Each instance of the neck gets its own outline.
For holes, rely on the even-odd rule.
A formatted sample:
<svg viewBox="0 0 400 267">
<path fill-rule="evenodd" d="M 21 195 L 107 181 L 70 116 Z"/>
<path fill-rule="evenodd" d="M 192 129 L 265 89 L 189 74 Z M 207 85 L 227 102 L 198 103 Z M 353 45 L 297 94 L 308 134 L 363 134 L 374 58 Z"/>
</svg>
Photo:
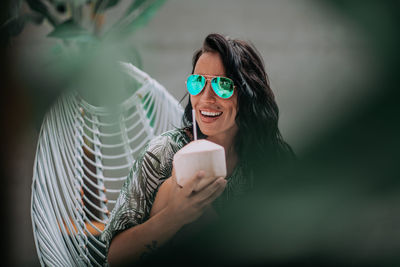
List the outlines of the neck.
<svg viewBox="0 0 400 267">
<path fill-rule="evenodd" d="M 206 138 L 208 140 L 224 147 L 226 156 L 235 152 L 234 149 L 234 137 L 229 136 L 217 137 L 212 136 L 211 138 L 210 136 Z"/>
</svg>

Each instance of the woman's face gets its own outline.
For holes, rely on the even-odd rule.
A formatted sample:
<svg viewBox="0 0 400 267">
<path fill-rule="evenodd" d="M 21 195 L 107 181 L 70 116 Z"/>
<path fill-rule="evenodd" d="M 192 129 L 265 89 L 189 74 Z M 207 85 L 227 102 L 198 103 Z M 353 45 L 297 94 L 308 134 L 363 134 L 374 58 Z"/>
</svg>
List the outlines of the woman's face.
<svg viewBox="0 0 400 267">
<path fill-rule="evenodd" d="M 195 96 L 191 95 L 191 102 L 196 114 L 196 120 L 201 131 L 212 140 L 222 140 L 226 138 L 230 139 L 236 135 L 238 128 L 235 122 L 235 118 L 237 113 L 237 96 L 236 87 L 233 95 L 228 99 L 223 99 L 217 96 L 213 90 L 210 81 L 213 76 L 221 76 L 226 77 L 225 69 L 223 63 L 219 54 L 215 52 L 206 52 L 201 55 L 197 62 L 194 70 L 194 74 L 204 75 L 207 79 L 205 87 L 201 92 L 201 93 Z"/>
</svg>

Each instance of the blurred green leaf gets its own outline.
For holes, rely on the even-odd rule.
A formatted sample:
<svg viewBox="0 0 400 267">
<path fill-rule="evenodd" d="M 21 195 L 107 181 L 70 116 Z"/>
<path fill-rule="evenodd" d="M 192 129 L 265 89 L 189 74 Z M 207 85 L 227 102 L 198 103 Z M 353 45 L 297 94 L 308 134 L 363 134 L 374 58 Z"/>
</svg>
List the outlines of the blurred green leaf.
<svg viewBox="0 0 400 267">
<path fill-rule="evenodd" d="M 100 13 L 107 9 L 112 7 L 118 4 L 120 0 L 97 0 L 94 9 L 95 13 Z"/>
<path fill-rule="evenodd" d="M 0 27 L 1 31 L 2 32 L 6 33 L 9 36 L 15 36 L 21 33 L 23 29 L 25 21 L 22 16 L 18 16 L 20 17 L 15 17 L 11 19 L 10 19 Z"/>
<path fill-rule="evenodd" d="M 77 24 L 71 19 L 69 19 L 61 24 L 57 25 L 52 32 L 47 35 L 49 37 L 57 38 L 65 40 L 72 40 L 80 42 L 97 42 L 98 38 L 96 37 L 90 32 Z"/>
<path fill-rule="evenodd" d="M 117 35 L 117 38 L 129 35 L 130 34 L 140 27 L 145 25 L 154 15 L 157 10 L 165 3 L 165 0 L 137 0 L 129 7 L 126 13 L 111 29 L 107 34 L 113 36 Z"/>
<path fill-rule="evenodd" d="M 129 15 L 131 13 L 137 9 L 148 0 L 134 0 L 132 4 L 129 7 L 125 13 L 125 16 Z"/>
<path fill-rule="evenodd" d="M 149 20 L 153 17 L 156 12 L 165 2 L 165 0 L 155 0 L 153 1 L 147 1 L 150 2 L 150 3 L 144 7 L 144 8 L 140 14 L 133 19 L 123 30 L 126 33 L 130 33 L 134 31 L 138 28 L 147 24 Z M 144 0 L 140 0 L 141 2 L 146 1 Z M 134 1 L 136 2 L 134 3 L 138 2 L 140 1 Z"/>
<path fill-rule="evenodd" d="M 36 11 L 44 15 L 48 12 L 48 10 L 45 4 L 44 4 L 39 0 L 26 0 L 26 1 L 31 9 Z"/>
<path fill-rule="evenodd" d="M 41 14 L 49 20 L 49 21 L 53 26 L 57 24 L 57 20 L 50 12 L 44 3 L 40 0 L 26 0 L 27 3 L 31 9 Z"/>
<path fill-rule="evenodd" d="M 22 4 L 23 0 L 13 0 L 15 1 L 10 1 L 9 5 L 8 16 L 10 18 L 17 16 L 20 14 Z"/>
<path fill-rule="evenodd" d="M 79 7 L 86 4 L 88 2 L 85 0 L 72 0 L 70 1 L 73 6 L 75 7 Z"/>
<path fill-rule="evenodd" d="M 43 22 L 44 18 L 45 17 L 41 14 L 37 13 L 27 13 L 29 14 L 25 14 L 25 22 L 31 22 L 35 24 L 41 24 Z"/>
<path fill-rule="evenodd" d="M 44 16 L 40 14 L 36 13 L 28 13 L 20 16 L 16 16 L 16 17 L 10 19 L 0 27 L 3 32 L 4 29 L 4 32 L 8 33 L 9 36 L 15 36 L 21 33 L 26 23 L 31 22 L 35 24 L 40 24 L 43 22 Z"/>
</svg>

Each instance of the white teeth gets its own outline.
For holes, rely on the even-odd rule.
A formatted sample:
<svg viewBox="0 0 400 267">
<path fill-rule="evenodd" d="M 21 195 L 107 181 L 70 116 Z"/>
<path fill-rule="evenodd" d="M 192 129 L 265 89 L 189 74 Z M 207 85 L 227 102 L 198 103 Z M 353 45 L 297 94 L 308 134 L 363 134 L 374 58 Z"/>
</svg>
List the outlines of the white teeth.
<svg viewBox="0 0 400 267">
<path fill-rule="evenodd" d="M 222 114 L 222 112 L 213 112 L 201 111 L 201 114 L 207 116 L 218 116 Z"/>
</svg>

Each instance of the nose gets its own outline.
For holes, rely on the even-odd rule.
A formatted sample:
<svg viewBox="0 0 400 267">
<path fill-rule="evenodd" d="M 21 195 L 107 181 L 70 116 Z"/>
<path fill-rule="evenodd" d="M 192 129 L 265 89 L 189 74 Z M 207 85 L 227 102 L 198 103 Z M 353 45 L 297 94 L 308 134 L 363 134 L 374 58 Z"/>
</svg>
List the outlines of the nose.
<svg viewBox="0 0 400 267">
<path fill-rule="evenodd" d="M 211 82 L 207 80 L 206 83 L 205 88 L 204 88 L 201 96 L 201 100 L 205 102 L 214 103 L 216 100 L 216 96 L 211 86 Z"/>
</svg>

